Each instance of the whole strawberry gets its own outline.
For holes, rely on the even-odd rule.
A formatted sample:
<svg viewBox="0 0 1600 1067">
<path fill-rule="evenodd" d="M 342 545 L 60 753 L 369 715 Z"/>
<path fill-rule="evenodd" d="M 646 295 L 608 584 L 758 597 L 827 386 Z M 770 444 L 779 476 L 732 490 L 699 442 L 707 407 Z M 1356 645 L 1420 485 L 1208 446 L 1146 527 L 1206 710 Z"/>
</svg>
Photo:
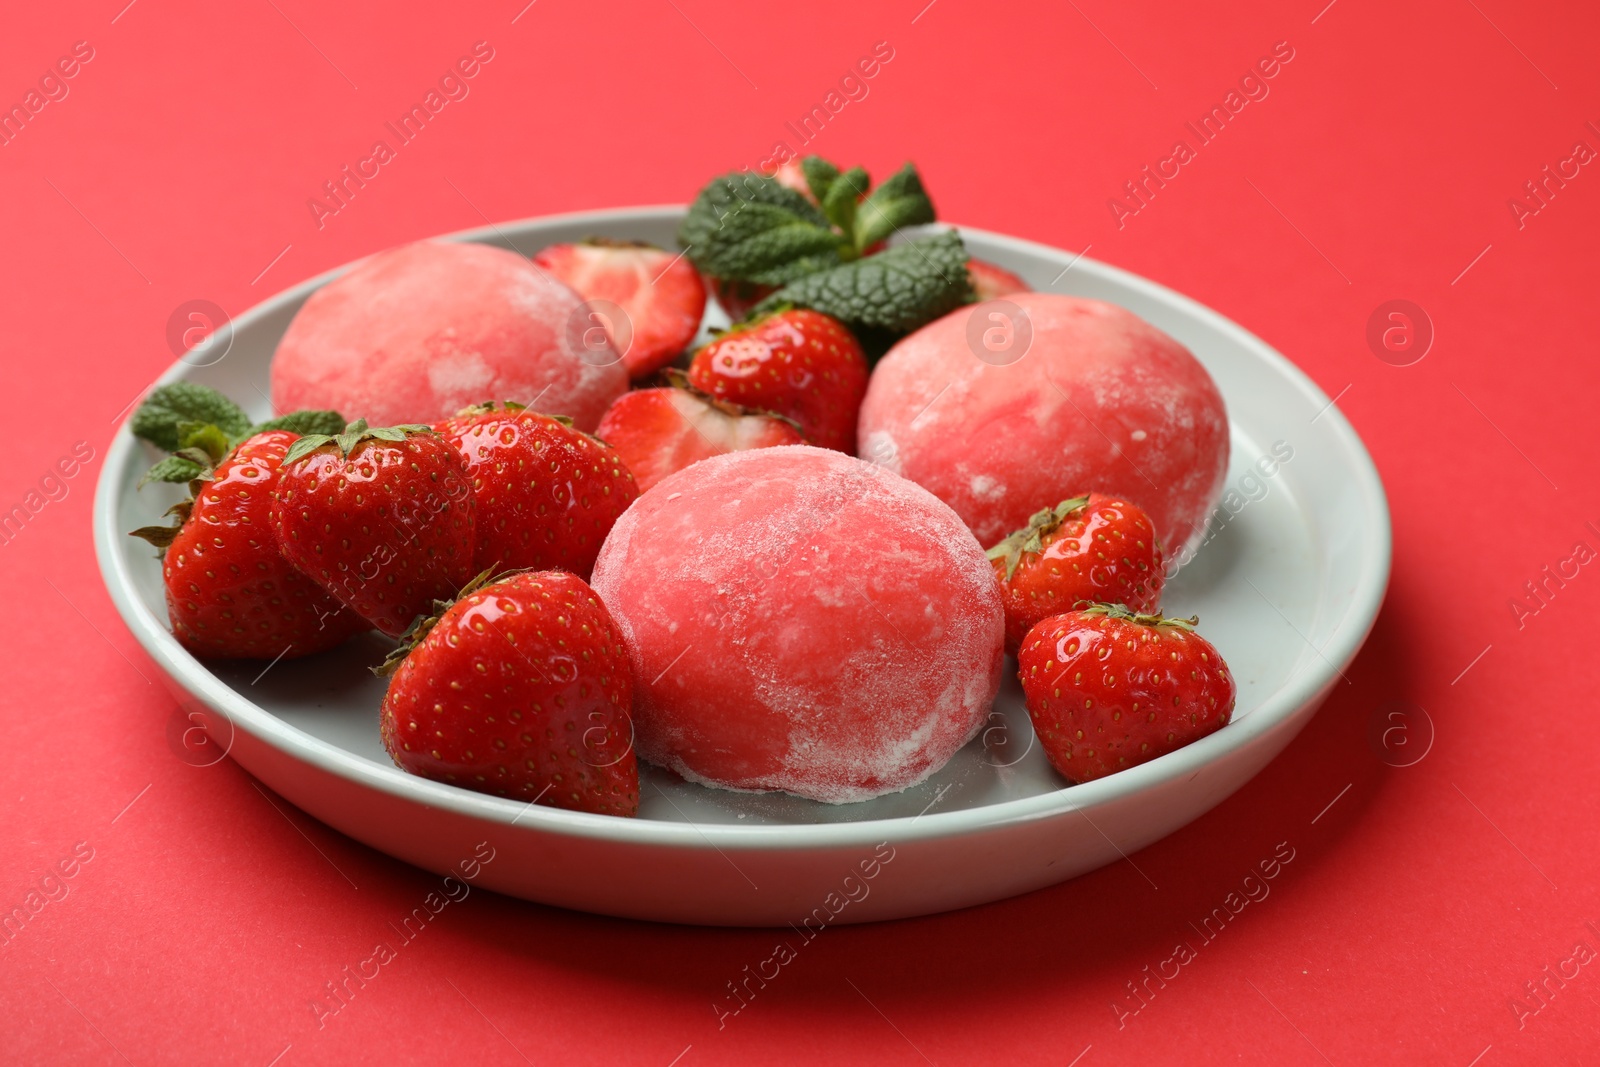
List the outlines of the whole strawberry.
<svg viewBox="0 0 1600 1067">
<path fill-rule="evenodd" d="M 468 409 L 435 427 L 465 458 L 476 506 L 476 569 L 563 569 L 587 578 L 609 528 L 640 492 L 632 475 L 612 446 L 573 428 L 569 420 L 543 415 L 509 402 L 500 406 L 488 404 Z"/>
<path fill-rule="evenodd" d="M 435 620 L 424 621 L 395 669 L 381 710 L 380 737 L 398 766 L 410 773 L 490 794 L 581 811 L 628 816 L 637 813 L 639 781 L 631 725 L 632 675 L 622 636 L 597 595 L 582 579 L 562 571 L 521 572 L 486 584 L 486 572 Z"/>
<path fill-rule="evenodd" d="M 1026 525 L 987 551 L 1001 585 L 1005 607 L 1007 651 L 1015 654 L 1027 632 L 1041 620 L 1087 602 L 1121 603 L 1136 612 L 1156 612 L 1165 580 L 1162 553 L 1151 521 L 1140 507 L 1120 498 L 1092 492 L 1037 512 Z"/>
<path fill-rule="evenodd" d="M 598 322 L 583 322 L 579 333 L 595 324 L 603 328 L 635 381 L 648 376 L 683 352 L 698 331 L 706 304 L 706 287 L 694 265 L 682 256 L 645 244 L 593 239 L 580 243 L 549 246 L 532 257 L 534 262 L 568 285 L 593 307 L 589 310 Z M 581 338 L 574 338 L 574 349 L 583 347 Z M 599 302 L 614 304 L 619 314 Z"/>
<path fill-rule="evenodd" d="M 178 642 L 195 655 L 216 658 L 295 658 L 330 649 L 366 627 L 365 623 L 298 570 L 280 554 L 270 518 L 272 497 L 286 454 L 300 435 L 287 430 L 270 430 L 250 436 L 190 484 L 194 497 L 172 509 L 182 519 L 178 527 L 147 527 L 133 533 L 164 549 L 163 575 L 170 622 Z M 198 444 L 184 450 L 190 463 L 201 463 Z M 220 441 L 211 444 L 221 454 Z"/>
<path fill-rule="evenodd" d="M 286 457 L 271 512 L 281 552 L 301 571 L 382 632 L 398 638 L 437 600 L 451 597 L 472 576 L 476 507 L 462 454 L 426 425 L 370 429 L 360 419 L 339 435 L 308 435 L 295 442 Z"/>
<path fill-rule="evenodd" d="M 867 388 L 869 368 L 860 344 L 851 332 L 836 319 L 809 309 L 782 310 L 735 326 L 695 353 L 688 374 L 690 383 L 712 396 L 749 408 L 769 411 L 792 418 L 813 444 L 854 454 L 859 410 Z"/>
<path fill-rule="evenodd" d="M 1171 752 L 1228 724 L 1237 697 L 1234 680 L 1216 649 L 1193 630 L 1194 621 L 1136 614 L 1119 605 L 1101 604 L 1044 619 L 1029 632 L 1019 653 L 1019 675 L 1033 727 L 1052 766 L 1071 782 L 1087 782 Z"/>
<path fill-rule="evenodd" d="M 805 443 L 803 435 L 789 420 L 769 413 L 753 411 L 710 397 L 673 375 L 674 386 L 629 391 L 614 401 L 602 418 L 595 434 L 614 447 L 634 476 L 641 494 L 664 478 L 695 463 L 726 452 Z"/>
</svg>

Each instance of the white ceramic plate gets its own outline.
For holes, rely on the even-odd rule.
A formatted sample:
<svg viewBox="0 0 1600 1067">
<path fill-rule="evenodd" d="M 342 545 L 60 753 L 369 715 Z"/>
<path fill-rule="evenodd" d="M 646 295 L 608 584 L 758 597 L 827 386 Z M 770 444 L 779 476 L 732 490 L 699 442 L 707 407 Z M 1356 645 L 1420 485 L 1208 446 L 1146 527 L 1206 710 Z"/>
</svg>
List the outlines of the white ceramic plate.
<svg viewBox="0 0 1600 1067">
<path fill-rule="evenodd" d="M 935 776 L 911 790 L 855 805 L 829 806 L 782 795 L 747 795 L 708 790 L 645 767 L 637 820 L 531 807 L 406 775 L 392 764 L 380 744 L 377 717 L 384 684 L 367 672 L 384 647 L 373 635 L 311 660 L 279 664 L 257 679 L 261 664 L 207 665 L 185 652 L 168 633 L 158 559 L 126 531 L 158 521 L 176 490 L 134 483 L 153 458 L 126 430 L 119 431 L 102 471 L 95 504 L 95 541 L 104 579 L 127 625 L 169 679 L 183 707 L 235 761 L 306 812 L 379 850 L 435 872 L 449 873 L 485 840 L 496 850 L 476 884 L 535 901 L 619 916 L 728 926 L 873 921 L 931 913 L 987 902 L 1058 883 L 1132 853 L 1200 816 L 1256 774 L 1307 722 L 1365 639 L 1384 596 L 1390 563 L 1390 525 L 1382 485 L 1361 442 L 1327 396 L 1281 355 L 1217 313 L 1141 278 L 1053 248 L 975 230 L 962 231 L 972 253 L 1019 273 L 1035 287 L 1104 299 L 1127 307 L 1186 344 L 1214 375 L 1229 407 L 1233 450 L 1228 501 L 1240 508 L 1169 585 L 1164 607 L 1172 615 L 1200 614 L 1204 633 L 1228 659 L 1240 687 L 1234 722 L 1192 746 L 1096 782 L 1065 788 L 1036 746 L 1014 677 L 1003 688 L 989 728 Z M 240 401 L 255 418 L 267 416 L 269 358 L 294 313 L 335 271 L 289 290 L 236 318 L 231 348 L 211 365 L 178 362 L 161 380 L 201 381 Z M 662 207 L 568 215 L 490 227 L 454 236 L 524 252 L 592 235 L 642 239 L 671 247 L 682 208 Z M 1293 455 L 1265 478 L 1251 466 L 1280 441 Z"/>
</svg>

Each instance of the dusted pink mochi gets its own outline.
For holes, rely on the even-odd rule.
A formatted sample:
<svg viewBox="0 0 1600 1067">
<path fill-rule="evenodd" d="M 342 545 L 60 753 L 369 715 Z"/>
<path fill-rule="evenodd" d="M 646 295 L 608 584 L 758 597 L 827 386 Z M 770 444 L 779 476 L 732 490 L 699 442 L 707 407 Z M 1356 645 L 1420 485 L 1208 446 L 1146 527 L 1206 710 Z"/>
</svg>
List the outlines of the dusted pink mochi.
<svg viewBox="0 0 1600 1067">
<path fill-rule="evenodd" d="M 467 406 L 491 400 L 512 400 L 573 419 L 579 429 L 592 432 L 609 403 L 628 388 L 627 370 L 605 340 L 587 333 L 578 295 L 519 254 L 479 244 L 427 240 L 376 254 L 312 295 L 293 320 L 278 347 L 272 365 L 272 398 L 276 410 L 333 409 L 376 426 L 439 421 Z"/>
<path fill-rule="evenodd" d="M 1045 293 L 1019 293 L 951 313 L 898 342 L 876 366 L 859 418 L 859 453 L 926 487 L 956 511 L 986 547 L 995 544 L 1040 509 L 1091 491 L 1124 496 L 1150 515 L 1169 559 L 1181 558 L 1184 547 L 1202 534 L 1207 516 L 1220 499 L 1228 462 L 1229 432 L 1223 399 L 1207 371 L 1180 343 L 1123 308 L 1095 300 Z M 1005 362 L 1026 336 L 1022 326 L 991 317 L 1009 304 L 1025 311 L 1032 342 L 1015 362 Z M 1002 332 L 991 335 L 998 353 L 984 347 L 984 330 L 993 326 Z"/>
<path fill-rule="evenodd" d="M 796 445 L 724 454 L 676 473 L 639 498 L 617 522 L 601 549 L 591 583 L 626 635 L 634 665 L 636 753 L 702 784 L 742 790 L 780 790 L 828 803 L 856 802 L 913 785 L 944 765 L 979 730 L 997 691 L 1003 663 L 1003 609 L 992 567 L 960 519 L 929 493 L 888 471 L 832 450 Z"/>
</svg>

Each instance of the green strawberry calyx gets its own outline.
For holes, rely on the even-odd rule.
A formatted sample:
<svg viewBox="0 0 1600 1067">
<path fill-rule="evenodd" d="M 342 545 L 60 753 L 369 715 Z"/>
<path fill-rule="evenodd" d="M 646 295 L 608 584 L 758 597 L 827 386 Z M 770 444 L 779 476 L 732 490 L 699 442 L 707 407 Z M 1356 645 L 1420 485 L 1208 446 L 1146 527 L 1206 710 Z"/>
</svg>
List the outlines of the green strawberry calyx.
<svg viewBox="0 0 1600 1067">
<path fill-rule="evenodd" d="M 1005 580 L 1009 581 L 1017 568 L 1023 555 L 1027 553 L 1039 553 L 1043 551 L 1043 538 L 1051 533 L 1072 513 L 1085 506 L 1090 497 L 1086 494 L 1065 500 L 1053 507 L 1042 509 L 1030 517 L 1027 525 L 1015 531 L 986 551 L 990 561 L 1005 560 Z"/>
<path fill-rule="evenodd" d="M 576 429 L 573 418 L 565 415 L 546 413 L 531 409 L 528 405 L 513 400 L 497 401 L 490 400 L 469 406 L 458 411 L 454 418 L 459 419 L 474 419 L 492 415 L 502 415 L 515 417 L 525 412 L 533 417 L 552 421 L 596 443 L 611 447 L 593 433 Z"/>
<path fill-rule="evenodd" d="M 220 392 L 200 384 L 180 381 L 157 387 L 144 400 L 129 421 L 130 432 L 168 454 L 145 473 L 136 488 L 151 482 L 187 483 L 189 495 L 164 513 L 177 519 L 171 526 L 148 526 L 129 532 L 165 551 L 191 513 L 196 497 L 218 467 L 241 443 L 259 433 L 276 430 L 304 433 L 341 432 L 347 423 L 336 411 L 301 410 L 253 424 L 242 408 Z"/>
<path fill-rule="evenodd" d="M 172 524 L 163 526 L 157 525 L 141 527 L 129 532 L 130 536 L 140 538 L 163 552 L 170 546 L 189 517 L 198 494 L 205 483 L 198 479 L 191 484 L 190 495 L 172 506 L 163 515 L 174 516 L 175 520 Z"/>
<path fill-rule="evenodd" d="M 358 419 L 338 434 L 314 433 L 302 436 L 292 444 L 284 460 L 284 466 L 297 462 L 314 451 L 330 445 L 336 446 L 343 457 L 347 459 L 358 445 L 370 439 L 392 443 L 401 443 L 410 435 L 435 434 L 434 428 L 421 424 L 404 424 L 391 427 L 369 427 L 365 419 Z"/>
<path fill-rule="evenodd" d="M 455 418 L 471 418 L 494 413 L 507 413 L 514 414 L 528 409 L 527 405 L 511 400 L 500 401 L 488 400 L 462 408 L 456 413 Z"/>
<path fill-rule="evenodd" d="M 1187 618 L 1171 617 L 1156 613 L 1152 614 L 1138 613 L 1121 603 L 1088 603 L 1077 610 L 1086 615 L 1101 616 L 1122 621 L 1130 621 L 1143 626 L 1177 629 L 1193 633 L 1199 622 L 1198 615 Z"/>
<path fill-rule="evenodd" d="M 380 677 L 387 677 L 393 674 L 413 651 L 420 645 L 446 612 L 461 600 L 487 587 L 524 572 L 530 568 L 500 570 L 497 563 L 485 569 L 468 581 L 453 598 L 433 600 L 433 611 L 425 615 L 418 615 L 407 629 L 398 639 L 398 644 L 377 667 L 370 668 L 372 673 Z"/>
<path fill-rule="evenodd" d="M 141 539 L 163 551 L 169 547 L 190 515 L 194 505 L 206 482 L 212 479 L 215 467 L 222 462 L 234 447 L 225 432 L 215 424 L 184 421 L 176 439 L 179 446 L 171 455 L 155 464 L 138 482 L 136 488 L 141 488 L 150 481 L 187 481 L 188 495 L 168 509 L 163 515 L 175 517 L 170 525 L 146 526 L 130 531 L 130 535 Z"/>
<path fill-rule="evenodd" d="M 303 410 L 254 423 L 236 403 L 216 390 L 194 383 L 179 381 L 154 389 L 130 418 L 130 432 L 169 454 L 146 473 L 138 485 L 154 481 L 179 483 L 210 479 L 213 469 L 242 442 L 258 433 L 274 430 L 288 430 L 299 434 L 337 433 L 345 430 L 346 420 L 336 411 Z"/>
<path fill-rule="evenodd" d="M 569 428 L 574 427 L 574 421 L 570 416 L 540 412 L 532 409 L 526 404 L 511 400 L 498 401 L 490 400 L 468 406 L 458 411 L 453 418 L 473 418 L 495 414 L 515 415 L 526 411 L 535 416 L 551 420 Z"/>
</svg>

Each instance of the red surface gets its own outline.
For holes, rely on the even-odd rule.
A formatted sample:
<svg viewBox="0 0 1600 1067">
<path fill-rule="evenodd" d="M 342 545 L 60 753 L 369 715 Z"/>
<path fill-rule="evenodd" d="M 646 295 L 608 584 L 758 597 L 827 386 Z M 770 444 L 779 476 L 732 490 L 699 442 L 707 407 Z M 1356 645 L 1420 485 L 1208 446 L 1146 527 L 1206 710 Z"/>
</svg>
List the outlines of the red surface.
<svg viewBox="0 0 1600 1067">
<path fill-rule="evenodd" d="M 1595 664 L 1588 627 L 1600 590 L 1575 542 L 1600 548 L 1600 499 L 1591 477 L 1599 172 L 1586 165 L 1520 226 L 1506 202 L 1581 139 L 1600 149 L 1594 9 L 1474 2 L 1205 5 L 909 2 L 779 5 L 762 25 L 713 0 L 586 5 L 564 0 L 465 5 L 190 4 L 105 0 L 8 10 L 0 43 L 0 99 L 18 101 L 55 60 L 86 38 L 95 56 L 0 154 L 5 381 L 0 506 L 19 504 L 80 440 L 94 455 L 0 552 L 0 577 L 19 619 L 2 644 L 5 744 L 0 747 L 0 906 L 13 907 L 82 841 L 92 856 L 0 951 L 0 1058 L 13 1063 L 390 1062 L 724 1064 L 785 1062 L 1096 1064 L 1178 1062 L 1514 1064 L 1592 1061 L 1600 969 L 1566 962 L 1579 942 L 1598 950 Z M 914 156 L 947 217 L 1080 250 L 1157 279 L 1222 310 L 1291 356 L 1339 400 L 1368 443 L 1392 494 L 1397 555 L 1389 601 L 1369 646 L 1308 730 L 1255 782 L 1185 831 L 1094 875 L 1017 900 L 926 920 L 826 931 L 720 1030 L 712 1006 L 774 947 L 774 933 L 657 927 L 559 912 L 477 892 L 446 909 L 321 1027 L 310 1003 L 440 883 L 325 829 L 261 791 L 231 763 L 198 770 L 175 759 L 164 737 L 172 708 L 100 587 L 88 533 L 92 483 L 118 414 L 171 360 L 165 323 L 182 301 L 209 298 L 235 313 L 299 279 L 402 240 L 544 212 L 685 200 L 711 172 L 758 161 L 879 40 L 894 54 L 813 147 L 882 172 Z M 481 39 L 495 54 L 449 107 L 319 229 L 305 202 Z M 1281 40 L 1295 58 L 1121 230 L 1105 203 Z M 1428 309 L 1438 337 L 1421 363 L 1398 368 L 1373 357 L 1364 335 L 1373 308 L 1398 297 Z M 1369 723 L 1396 699 L 1426 708 L 1437 739 L 1414 767 L 1390 768 L 1368 743 Z M 1193 931 L 1282 841 L 1295 857 L 1212 943 Z M 1121 1028 L 1112 1005 L 1186 938 L 1195 957 Z M 1519 1019 L 1512 1000 L 1562 966 L 1571 977 Z M 1553 591 L 1520 615 L 1510 605 L 1531 580 Z"/>
</svg>

